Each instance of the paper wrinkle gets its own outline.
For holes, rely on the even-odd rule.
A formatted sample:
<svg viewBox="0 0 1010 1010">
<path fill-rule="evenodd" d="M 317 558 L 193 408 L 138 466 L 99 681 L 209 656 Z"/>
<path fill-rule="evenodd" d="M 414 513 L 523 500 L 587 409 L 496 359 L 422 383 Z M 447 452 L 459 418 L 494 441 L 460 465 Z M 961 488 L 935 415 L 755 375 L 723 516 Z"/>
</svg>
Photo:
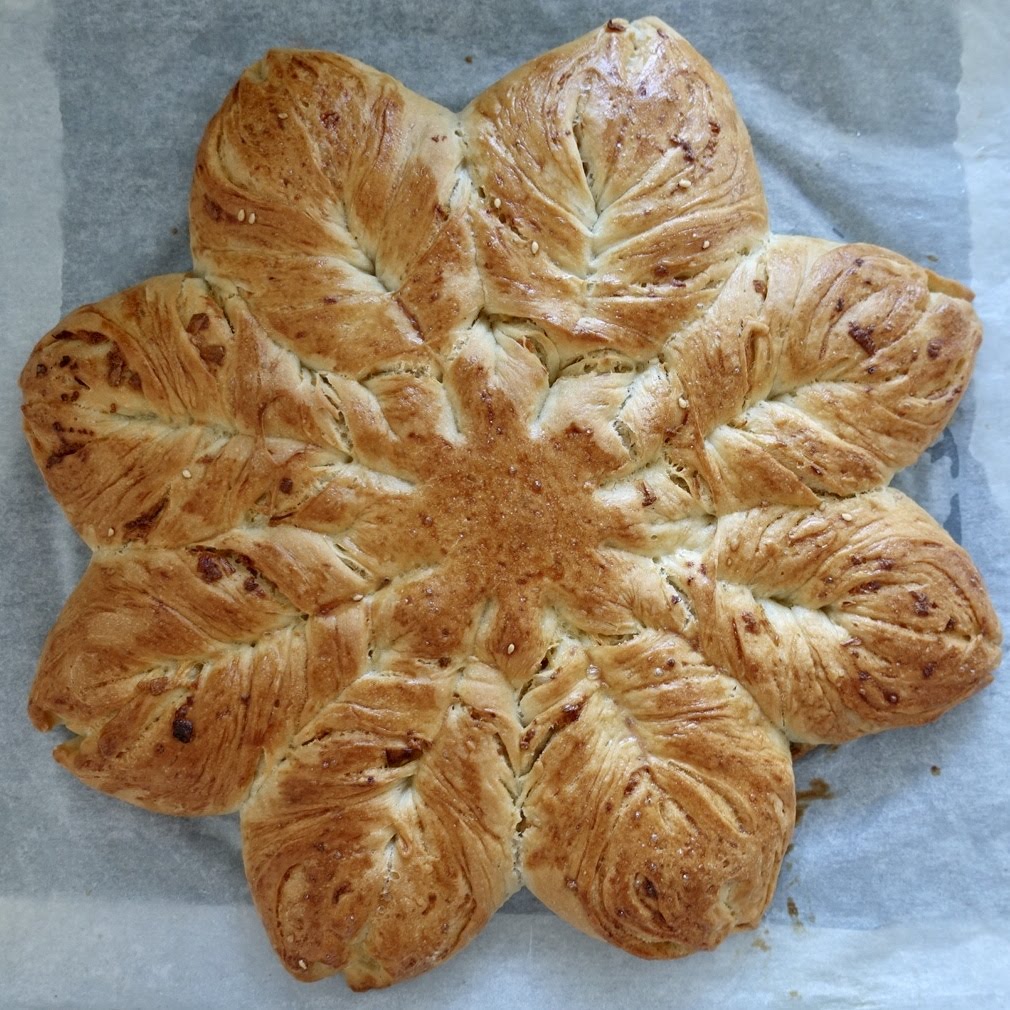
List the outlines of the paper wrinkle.
<svg viewBox="0 0 1010 1010">
<path fill-rule="evenodd" d="M 579 935 L 524 893 L 515 896 L 467 951 L 422 979 L 362 999 L 337 979 L 305 988 L 289 978 L 271 951 L 246 889 L 234 818 L 181 820 L 155 816 L 91 792 L 58 768 L 24 713 L 27 691 L 44 637 L 88 557 L 46 491 L 20 434 L 15 379 L 32 345 L 64 310 L 160 271 L 188 268 L 185 216 L 190 169 L 201 129 L 241 69 L 273 44 L 335 48 L 377 65 L 429 97 L 456 108 L 520 62 L 596 26 L 601 16 L 575 0 L 481 8 L 437 2 L 410 9 L 322 0 L 193 5 L 165 0 L 153 18 L 148 5 L 19 0 L 0 6 L 0 172 L 2 412 L 4 547 L 9 577 L 1 582 L 7 704 L 0 714 L 0 1005 L 5 1007 L 400 1006 L 673 1007 L 1002 1007 L 1010 986 L 1010 829 L 1005 778 L 1010 689 L 1002 672 L 993 686 L 930 727 L 893 732 L 804 758 L 795 769 L 800 790 L 821 778 L 832 795 L 809 803 L 772 905 L 759 930 L 732 938 L 716 952 L 669 963 L 643 962 Z M 957 534 L 977 560 L 1005 624 L 1010 610 L 1006 517 L 1010 507 L 1010 454 L 1005 447 L 1010 383 L 1010 277 L 1005 234 L 1010 215 L 1010 82 L 1004 66 L 1010 35 L 1004 0 L 965 1 L 956 15 L 944 0 L 928 0 L 902 12 L 879 6 L 861 36 L 850 28 L 865 16 L 826 6 L 814 26 L 805 6 L 724 0 L 656 8 L 727 76 L 752 131 L 776 230 L 883 244 L 974 286 L 987 333 L 976 375 L 948 433 L 896 482 Z M 804 79 L 819 74 L 813 99 L 804 100 Z M 835 95 L 861 74 L 850 103 Z M 639 3 L 619 13 L 629 17 L 652 12 Z M 906 57 L 909 44 L 926 47 L 917 61 Z"/>
</svg>

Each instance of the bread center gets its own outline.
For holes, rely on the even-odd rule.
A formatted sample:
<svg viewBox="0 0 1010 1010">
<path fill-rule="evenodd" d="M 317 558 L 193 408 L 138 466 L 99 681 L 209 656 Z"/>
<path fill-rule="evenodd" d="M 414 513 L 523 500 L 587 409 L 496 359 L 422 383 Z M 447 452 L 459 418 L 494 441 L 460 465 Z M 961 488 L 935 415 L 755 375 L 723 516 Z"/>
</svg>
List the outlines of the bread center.
<svg viewBox="0 0 1010 1010">
<path fill-rule="evenodd" d="M 449 447 L 434 460 L 420 504 L 420 531 L 432 540 L 444 563 L 459 564 L 469 585 L 496 596 L 501 589 L 574 576 L 574 569 L 607 533 L 606 513 L 593 498 L 595 486 L 578 440 L 536 436 L 510 414 L 497 423 L 486 423 L 462 446 Z"/>
</svg>

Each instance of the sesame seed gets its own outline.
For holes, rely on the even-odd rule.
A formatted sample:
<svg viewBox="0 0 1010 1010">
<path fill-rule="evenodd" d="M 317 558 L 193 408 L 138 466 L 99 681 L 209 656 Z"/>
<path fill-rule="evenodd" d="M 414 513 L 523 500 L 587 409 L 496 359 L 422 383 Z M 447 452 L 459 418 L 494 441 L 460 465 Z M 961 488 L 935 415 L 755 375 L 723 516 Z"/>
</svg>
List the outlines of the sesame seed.
<svg viewBox="0 0 1010 1010">
<path fill-rule="evenodd" d="M 243 222 L 245 219 L 246 213 L 244 209 L 239 209 L 236 216 L 239 222 Z"/>
<path fill-rule="evenodd" d="M 112 538 L 115 534 L 115 530 L 113 527 L 109 527 L 107 531 L 107 535 Z"/>
<path fill-rule="evenodd" d="M 278 119 L 284 120 L 288 118 L 288 113 L 284 112 L 278 112 L 277 115 Z"/>
<path fill-rule="evenodd" d="M 678 404 L 680 408 L 686 410 L 689 405 L 689 401 L 687 397 L 682 395 L 678 399 Z"/>
<path fill-rule="evenodd" d="M 531 244 L 531 250 L 534 255 L 538 253 L 539 249 L 539 244 L 535 239 Z"/>
<path fill-rule="evenodd" d="M 502 201 L 500 197 L 495 197 L 493 201 L 493 206 L 497 209 L 501 208 L 502 204 Z"/>
<path fill-rule="evenodd" d="M 307 964 L 304 959 L 299 959 L 297 963 L 301 970 L 307 970 Z"/>
<path fill-rule="evenodd" d="M 678 181 L 678 186 L 683 189 L 688 189 L 692 186 L 692 182 L 687 179 L 682 179 Z"/>
<path fill-rule="evenodd" d="M 363 600 L 364 596 L 360 593 L 357 593 L 352 596 L 352 600 L 355 602 L 359 602 Z"/>
<path fill-rule="evenodd" d="M 702 249 L 707 249 L 709 248 L 711 244 L 710 240 L 704 240 L 702 244 Z"/>
<path fill-rule="evenodd" d="M 184 468 L 181 473 L 183 478 L 188 479 L 192 478 L 192 472 L 188 468 Z"/>
<path fill-rule="evenodd" d="M 506 651 L 508 655 L 512 655 L 515 651 L 515 643 L 509 643 Z"/>
<path fill-rule="evenodd" d="M 256 221 L 256 212 L 251 212 L 248 217 L 248 223 L 253 225 Z"/>
<path fill-rule="evenodd" d="M 843 512 L 841 515 L 841 519 L 846 522 L 851 522 L 853 518 L 851 514 L 847 512 Z"/>
</svg>

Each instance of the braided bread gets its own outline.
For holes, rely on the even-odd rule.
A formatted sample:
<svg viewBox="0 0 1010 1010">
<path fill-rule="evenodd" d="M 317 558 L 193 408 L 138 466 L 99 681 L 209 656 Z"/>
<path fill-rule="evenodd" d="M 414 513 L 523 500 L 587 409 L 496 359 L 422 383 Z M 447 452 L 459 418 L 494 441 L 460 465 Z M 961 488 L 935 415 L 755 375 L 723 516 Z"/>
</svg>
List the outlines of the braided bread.
<svg viewBox="0 0 1010 1010">
<path fill-rule="evenodd" d="M 617 22 L 522 66 L 455 115 L 353 60 L 321 52 L 275 51 L 244 73 L 207 129 L 198 153 L 190 207 L 193 272 L 156 278 L 69 315 L 37 345 L 22 375 L 25 431 L 47 484 L 94 555 L 46 643 L 29 703 L 35 726 L 72 731 L 54 756 L 86 784 L 152 810 L 186 815 L 240 811 L 247 879 L 273 945 L 291 973 L 307 981 L 341 971 L 354 989 L 386 985 L 422 972 L 458 951 L 521 884 L 574 926 L 643 957 L 674 957 L 709 947 L 763 915 L 795 820 L 791 744 L 832 743 L 933 719 L 986 684 L 999 659 L 1000 628 L 972 561 L 926 513 L 886 483 L 936 439 L 964 392 L 981 333 L 967 290 L 881 248 L 771 235 L 750 142 L 724 83 L 676 32 L 649 19 Z"/>
</svg>

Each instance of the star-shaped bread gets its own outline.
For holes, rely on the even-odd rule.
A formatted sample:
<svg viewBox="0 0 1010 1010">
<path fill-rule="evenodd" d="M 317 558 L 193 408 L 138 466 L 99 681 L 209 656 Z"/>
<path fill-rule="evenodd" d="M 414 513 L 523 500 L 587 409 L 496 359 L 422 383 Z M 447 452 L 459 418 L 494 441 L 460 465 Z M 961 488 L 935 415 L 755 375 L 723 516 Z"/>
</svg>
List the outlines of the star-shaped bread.
<svg viewBox="0 0 1010 1010">
<path fill-rule="evenodd" d="M 204 134 L 189 205 L 194 271 L 156 278 L 68 316 L 36 347 L 22 376 L 26 434 L 47 484 L 94 555 L 46 643 L 29 705 L 34 724 L 72 732 L 55 757 L 86 784 L 152 810 L 184 815 L 240 811 L 246 874 L 271 941 L 290 972 L 309 981 L 341 970 L 354 989 L 386 985 L 427 970 L 460 949 L 522 884 L 574 926 L 643 957 L 684 956 L 760 920 L 795 822 L 791 746 L 841 742 L 882 729 L 926 723 L 986 684 L 999 659 L 999 626 L 973 562 L 932 519 L 887 482 L 937 438 L 966 386 L 981 333 L 966 290 L 882 248 L 772 235 L 750 143 L 724 82 L 684 40 L 659 21 L 616 22 L 517 69 L 456 115 L 353 60 L 323 52 L 275 51 L 243 74 Z"/>
</svg>

